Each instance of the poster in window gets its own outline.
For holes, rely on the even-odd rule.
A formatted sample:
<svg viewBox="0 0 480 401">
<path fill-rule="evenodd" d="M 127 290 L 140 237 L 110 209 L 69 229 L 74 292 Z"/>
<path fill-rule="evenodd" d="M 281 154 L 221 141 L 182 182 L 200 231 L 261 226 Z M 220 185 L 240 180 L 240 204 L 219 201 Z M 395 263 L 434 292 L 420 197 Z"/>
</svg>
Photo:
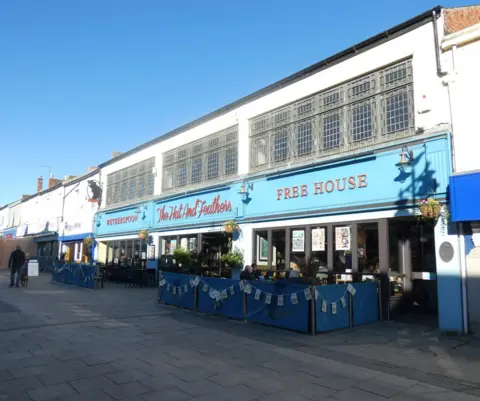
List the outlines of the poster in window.
<svg viewBox="0 0 480 401">
<path fill-rule="evenodd" d="M 195 237 L 190 237 L 188 240 L 188 250 L 191 252 L 195 252 L 196 250 L 196 246 L 197 238 Z"/>
<path fill-rule="evenodd" d="M 155 246 L 154 244 L 150 244 L 148 250 L 148 259 L 151 260 L 155 260 Z"/>
<path fill-rule="evenodd" d="M 292 233 L 292 252 L 304 252 L 305 248 L 305 231 L 303 230 L 293 230 Z"/>
<path fill-rule="evenodd" d="M 311 230 L 312 242 L 312 250 L 313 252 L 320 251 L 325 251 L 325 228 L 315 228 Z"/>
<path fill-rule="evenodd" d="M 259 261 L 268 261 L 268 240 L 260 236 L 258 236 L 258 249 Z"/>
<path fill-rule="evenodd" d="M 173 255 L 174 253 L 175 248 L 176 250 L 177 245 L 177 241 L 172 239 L 171 241 L 170 239 L 170 246 L 168 252 L 169 255 Z"/>
<path fill-rule="evenodd" d="M 350 226 L 345 226 L 343 227 L 336 227 L 335 230 L 335 247 L 336 251 L 350 251 L 351 249 L 351 241 Z"/>
<path fill-rule="evenodd" d="M 181 248 L 185 250 L 189 249 L 188 248 L 188 238 L 181 238 L 180 245 Z"/>
</svg>

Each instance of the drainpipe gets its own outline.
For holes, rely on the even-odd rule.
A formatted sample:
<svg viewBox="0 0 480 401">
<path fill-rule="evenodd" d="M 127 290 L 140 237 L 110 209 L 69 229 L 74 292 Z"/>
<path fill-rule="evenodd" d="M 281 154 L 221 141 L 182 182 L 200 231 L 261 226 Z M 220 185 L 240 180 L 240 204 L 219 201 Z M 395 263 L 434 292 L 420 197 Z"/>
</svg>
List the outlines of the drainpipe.
<svg viewBox="0 0 480 401">
<path fill-rule="evenodd" d="M 460 254 L 461 281 L 462 301 L 462 309 L 463 331 L 466 335 L 469 330 L 468 308 L 467 291 L 467 274 L 466 259 L 465 240 L 463 228 L 463 223 L 458 223 L 458 227 L 459 231 L 457 237 L 459 242 Z"/>
<path fill-rule="evenodd" d="M 437 16 L 437 11 L 433 9 L 432 14 L 432 19 L 434 34 L 434 40 L 435 52 L 436 60 L 437 74 L 440 78 L 441 77 L 447 74 L 446 73 L 442 71 L 440 55 L 440 48 L 438 34 L 438 26 L 437 21 L 440 15 Z"/>
</svg>

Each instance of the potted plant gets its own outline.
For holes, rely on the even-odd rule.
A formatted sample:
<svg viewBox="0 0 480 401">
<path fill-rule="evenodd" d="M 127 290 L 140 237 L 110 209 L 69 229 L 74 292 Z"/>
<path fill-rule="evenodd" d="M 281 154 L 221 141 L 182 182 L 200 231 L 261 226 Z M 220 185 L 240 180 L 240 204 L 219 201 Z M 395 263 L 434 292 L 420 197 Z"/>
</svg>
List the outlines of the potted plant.
<svg viewBox="0 0 480 401">
<path fill-rule="evenodd" d="M 183 266 L 187 266 L 191 264 L 191 255 L 190 251 L 182 247 L 181 247 L 174 249 L 173 255 L 175 260 L 180 267 Z"/>
<path fill-rule="evenodd" d="M 435 220 L 439 218 L 441 213 L 441 205 L 439 201 L 435 199 L 430 197 L 425 200 L 422 200 L 419 207 L 420 213 L 422 218 L 424 219 L 431 220 Z"/>
<path fill-rule="evenodd" d="M 240 275 L 240 272 L 244 262 L 244 254 L 243 250 L 237 248 L 233 250 L 230 248 L 227 253 L 223 254 L 221 257 L 222 262 L 231 270 L 231 279 L 239 279 Z"/>
<path fill-rule="evenodd" d="M 93 242 L 94 242 L 94 238 L 91 236 L 87 236 L 89 237 L 84 238 L 84 241 L 83 239 L 84 244 L 88 247 L 92 246 Z"/>
<path fill-rule="evenodd" d="M 223 228 L 225 233 L 231 233 L 236 232 L 240 233 L 241 231 L 239 224 L 236 221 L 232 220 L 228 220 L 223 224 Z"/>
<path fill-rule="evenodd" d="M 142 229 L 138 234 L 139 239 L 144 239 L 148 238 L 149 233 L 147 229 Z"/>
<path fill-rule="evenodd" d="M 228 267 L 233 268 L 238 267 L 243 265 L 244 257 L 244 251 L 237 248 L 232 251 L 231 248 L 225 255 L 224 253 L 221 257 L 222 262 L 226 264 Z"/>
</svg>

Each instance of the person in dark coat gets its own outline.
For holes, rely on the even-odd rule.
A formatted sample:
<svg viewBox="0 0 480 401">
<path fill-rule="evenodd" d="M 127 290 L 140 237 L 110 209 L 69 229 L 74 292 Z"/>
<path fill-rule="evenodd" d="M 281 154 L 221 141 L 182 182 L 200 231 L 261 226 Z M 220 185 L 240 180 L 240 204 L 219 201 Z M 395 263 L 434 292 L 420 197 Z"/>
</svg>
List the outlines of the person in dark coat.
<svg viewBox="0 0 480 401">
<path fill-rule="evenodd" d="M 240 280 L 247 280 L 251 281 L 255 280 L 255 278 L 252 272 L 252 267 L 248 265 L 241 271 L 240 276 Z"/>
<path fill-rule="evenodd" d="M 18 288 L 20 283 L 21 275 L 23 267 L 25 263 L 25 253 L 21 249 L 20 245 L 17 245 L 16 249 L 12 252 L 10 256 L 8 265 L 11 270 L 10 277 L 10 287 L 13 287 L 15 281 L 15 286 Z M 17 275 L 15 280 L 15 273 Z"/>
</svg>

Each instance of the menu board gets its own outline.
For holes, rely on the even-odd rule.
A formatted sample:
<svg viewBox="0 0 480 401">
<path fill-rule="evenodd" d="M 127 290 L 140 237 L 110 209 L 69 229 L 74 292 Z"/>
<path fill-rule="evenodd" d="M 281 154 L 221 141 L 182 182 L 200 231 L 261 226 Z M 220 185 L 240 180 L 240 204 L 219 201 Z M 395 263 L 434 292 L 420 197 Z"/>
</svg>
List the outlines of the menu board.
<svg viewBox="0 0 480 401">
<path fill-rule="evenodd" d="M 343 227 L 336 227 L 335 230 L 335 250 L 338 251 L 350 251 L 351 249 L 351 237 L 350 226 L 345 226 Z"/>
<path fill-rule="evenodd" d="M 313 252 L 318 251 L 325 251 L 325 228 L 315 228 L 311 230 L 312 242 L 312 250 Z"/>
</svg>

